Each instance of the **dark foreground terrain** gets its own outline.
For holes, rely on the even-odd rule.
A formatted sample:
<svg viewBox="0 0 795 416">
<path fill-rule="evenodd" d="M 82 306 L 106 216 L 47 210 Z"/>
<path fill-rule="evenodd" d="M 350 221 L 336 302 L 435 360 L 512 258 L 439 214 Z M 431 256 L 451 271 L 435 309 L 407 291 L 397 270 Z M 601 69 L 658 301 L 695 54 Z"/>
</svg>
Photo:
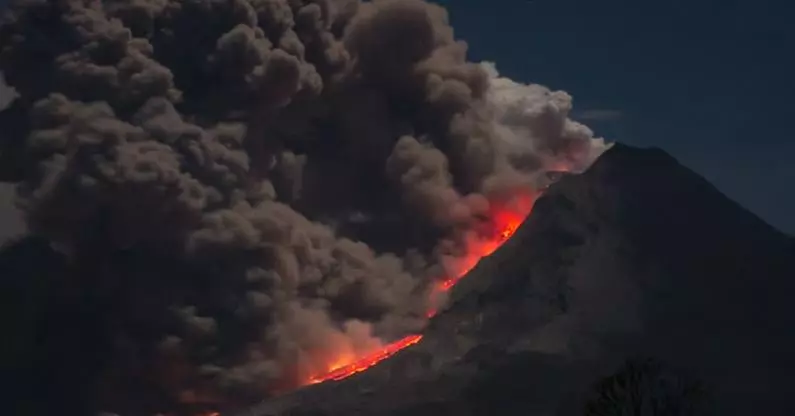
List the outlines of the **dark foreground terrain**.
<svg viewBox="0 0 795 416">
<path fill-rule="evenodd" d="M 423 341 L 369 371 L 341 382 L 326 383 L 263 402 L 240 415 L 281 415 L 610 415 L 614 410 L 585 412 L 586 403 L 593 400 L 595 384 L 611 374 L 627 374 L 625 363 L 635 357 L 656 359 L 669 371 L 695 381 L 709 396 L 692 411 L 623 414 L 684 415 L 795 415 L 795 384 L 791 381 L 795 363 L 795 318 L 791 299 L 795 283 L 795 242 L 718 192 L 710 184 L 660 150 L 640 150 L 617 144 L 583 175 L 561 178 L 538 202 L 532 215 L 502 248 L 479 264 L 454 290 L 452 303 L 427 326 Z M 89 381 L 98 370 L 108 346 L 94 340 L 95 329 L 107 324 L 89 294 L 69 294 L 62 271 L 64 259 L 39 238 L 27 237 L 0 250 L 0 275 L 3 279 L 3 327 L 10 336 L 3 344 L 2 365 L 9 415 L 81 415 L 92 406 Z M 608 393 L 609 402 L 625 400 Z M 34 310 L 31 305 L 47 305 L 46 310 Z"/>
<path fill-rule="evenodd" d="M 651 357 L 704 388 L 709 399 L 706 405 L 672 414 L 795 415 L 795 383 L 791 382 L 795 363 L 795 317 L 791 299 L 795 283 L 795 242 L 718 192 L 714 187 L 659 149 L 642 150 L 616 144 L 584 175 L 566 177 L 552 186 L 514 237 L 492 256 L 484 260 L 455 289 L 452 305 L 431 322 L 421 343 L 363 374 L 341 382 L 327 383 L 264 402 L 244 415 L 582 415 L 597 381 L 619 370 L 632 357 Z"/>
</svg>

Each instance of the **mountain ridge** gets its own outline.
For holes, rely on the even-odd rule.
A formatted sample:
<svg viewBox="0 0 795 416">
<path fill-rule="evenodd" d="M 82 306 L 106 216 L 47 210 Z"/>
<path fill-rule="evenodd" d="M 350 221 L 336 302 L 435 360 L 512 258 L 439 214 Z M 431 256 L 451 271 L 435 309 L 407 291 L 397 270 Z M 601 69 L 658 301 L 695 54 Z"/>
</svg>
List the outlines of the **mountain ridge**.
<svg viewBox="0 0 795 416">
<path fill-rule="evenodd" d="M 786 352 L 795 346 L 787 297 L 795 271 L 793 239 L 766 223 L 660 149 L 638 149 L 618 143 L 582 175 L 567 176 L 549 188 L 516 234 L 491 256 L 482 260 L 454 289 L 450 305 L 429 323 L 422 342 L 363 374 L 341 382 L 316 386 L 266 402 L 245 414 L 258 415 L 282 414 L 437 414 L 450 411 L 459 414 L 509 414 L 581 415 L 583 403 L 594 381 L 613 372 L 628 358 L 639 356 L 656 357 L 709 385 L 716 414 L 788 414 L 795 409 L 786 396 L 795 391 L 785 381 L 794 364 Z"/>
<path fill-rule="evenodd" d="M 361 374 L 339 382 L 323 383 L 270 399 L 243 412 L 221 409 L 222 415 L 434 415 L 450 413 L 461 415 L 581 415 L 595 382 L 617 371 L 628 358 L 652 357 L 706 384 L 714 398 L 714 415 L 786 415 L 795 412 L 790 396 L 795 392 L 788 381 L 795 364 L 789 353 L 795 348 L 795 324 L 789 300 L 795 274 L 795 240 L 761 220 L 660 149 L 639 149 L 617 143 L 583 174 L 564 176 L 538 200 L 532 214 L 500 249 L 482 261 L 453 289 L 450 303 L 426 326 L 423 341 Z M 49 357 L 45 363 L 13 363 L 24 347 L 22 338 L 5 354 L 16 382 L 16 399 L 38 404 L 41 394 L 79 409 L 79 385 L 66 382 L 79 379 L 70 356 L 90 356 L 67 323 L 92 317 L 91 306 L 70 312 L 22 337 L 39 340 L 34 355 Z M 16 327 L 41 319 L 41 312 L 23 308 L 30 295 L 49 297 L 59 289 L 57 276 L 66 258 L 53 251 L 46 240 L 31 235 L 3 246 L 0 270 L 13 294 L 4 305 L 25 315 Z"/>
</svg>

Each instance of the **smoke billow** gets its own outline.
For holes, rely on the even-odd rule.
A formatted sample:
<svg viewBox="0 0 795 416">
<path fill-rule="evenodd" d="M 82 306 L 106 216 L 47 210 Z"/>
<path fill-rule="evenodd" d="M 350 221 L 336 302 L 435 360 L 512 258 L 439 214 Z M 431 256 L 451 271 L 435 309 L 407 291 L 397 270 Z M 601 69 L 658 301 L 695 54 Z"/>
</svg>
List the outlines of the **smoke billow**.
<svg viewBox="0 0 795 416">
<path fill-rule="evenodd" d="M 536 195 L 549 171 L 582 171 L 606 148 L 588 128 L 569 119 L 571 96 L 536 85 L 523 85 L 499 76 L 494 65 L 466 62 L 466 43 L 456 40 L 443 8 L 418 0 L 57 0 L 18 0 L 6 13 L 0 29 L 0 70 L 19 95 L 1 115 L 0 179 L 15 183 L 31 232 L 46 239 L 71 259 L 64 272 L 70 292 L 89 293 L 102 310 L 108 357 L 97 379 L 96 407 L 155 411 L 192 403 L 229 404 L 260 398 L 268 392 L 296 386 L 340 355 L 354 355 L 423 326 L 430 284 L 485 233 L 493 232 L 493 205 L 519 195 Z"/>
</svg>

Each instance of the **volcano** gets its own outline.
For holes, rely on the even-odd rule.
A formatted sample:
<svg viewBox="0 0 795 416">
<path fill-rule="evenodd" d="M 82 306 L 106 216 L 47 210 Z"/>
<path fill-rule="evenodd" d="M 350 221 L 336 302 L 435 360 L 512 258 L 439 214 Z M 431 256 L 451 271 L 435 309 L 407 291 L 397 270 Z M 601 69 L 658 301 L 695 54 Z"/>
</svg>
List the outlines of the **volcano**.
<svg viewBox="0 0 795 416">
<path fill-rule="evenodd" d="M 0 114 L 0 182 L 12 185 L 28 234 L 0 248 L 1 317 L 9 320 L 2 375 L 10 376 L 6 413 L 144 416 L 227 416 L 270 397 L 254 414 L 556 413 L 565 405 L 603 407 L 651 381 L 703 405 L 710 394 L 731 413 L 758 414 L 760 404 L 783 407 L 789 350 L 786 300 L 792 274 L 792 241 L 727 200 L 693 173 L 656 151 L 642 151 L 611 145 L 577 119 L 570 93 L 505 77 L 494 62 L 472 62 L 444 7 L 425 0 L 302 0 L 30 1 L 14 1 L 0 19 L 0 72 L 16 96 Z"/>
<path fill-rule="evenodd" d="M 616 143 L 585 174 L 562 177 L 536 203 L 531 215 L 497 251 L 485 258 L 454 287 L 447 307 L 439 310 L 418 341 L 371 368 L 339 381 L 326 381 L 261 403 L 242 414 L 255 416 L 289 415 L 582 415 L 595 382 L 615 372 L 632 357 L 651 357 L 698 380 L 709 397 L 701 411 L 663 414 L 778 415 L 795 414 L 791 374 L 795 367 L 795 318 L 789 297 L 795 288 L 795 240 L 773 228 L 725 196 L 706 181 L 660 149 L 639 149 Z"/>
</svg>

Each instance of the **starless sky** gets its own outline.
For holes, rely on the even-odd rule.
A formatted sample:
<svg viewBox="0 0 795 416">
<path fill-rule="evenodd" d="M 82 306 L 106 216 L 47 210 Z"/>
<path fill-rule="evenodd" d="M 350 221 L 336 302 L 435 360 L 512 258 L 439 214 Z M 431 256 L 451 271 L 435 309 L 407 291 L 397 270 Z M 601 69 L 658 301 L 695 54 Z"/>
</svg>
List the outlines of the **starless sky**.
<svg viewBox="0 0 795 416">
<path fill-rule="evenodd" d="M 791 123 L 795 112 L 795 24 L 795 2 L 783 0 L 679 0 L 657 1 L 617 0 L 437 0 L 447 8 L 457 37 L 468 41 L 471 59 L 494 61 L 502 73 L 518 81 L 539 83 L 569 92 L 574 98 L 575 116 L 605 138 L 633 145 L 662 147 L 717 186 L 722 191 L 785 232 L 795 233 L 795 134 Z"/>
<path fill-rule="evenodd" d="M 790 119 L 793 115 L 795 91 L 795 27 L 790 23 L 795 15 L 794 2 L 783 0 L 683 0 L 661 1 L 613 0 L 436 0 L 448 9 L 457 36 L 470 44 L 470 59 L 496 62 L 501 73 L 518 81 L 540 83 L 574 95 L 576 116 L 608 140 L 617 140 L 634 145 L 662 147 L 710 180 L 724 192 L 782 230 L 795 234 L 795 139 Z M 20 229 L 19 217 L 10 210 L 10 191 L 0 188 L 0 238 Z"/>
</svg>

